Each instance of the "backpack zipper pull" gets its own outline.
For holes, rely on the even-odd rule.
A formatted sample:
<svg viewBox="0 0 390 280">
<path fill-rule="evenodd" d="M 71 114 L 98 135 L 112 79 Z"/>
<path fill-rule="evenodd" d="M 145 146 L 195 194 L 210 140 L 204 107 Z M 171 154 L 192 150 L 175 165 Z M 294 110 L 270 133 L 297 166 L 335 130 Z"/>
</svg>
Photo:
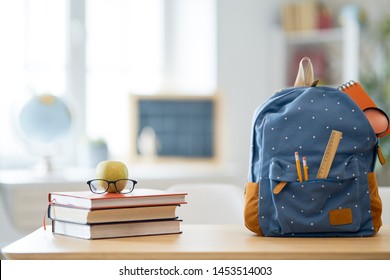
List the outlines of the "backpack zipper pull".
<svg viewBox="0 0 390 280">
<path fill-rule="evenodd" d="M 380 165 L 385 165 L 386 163 L 386 159 L 382 152 L 380 147 L 378 143 L 376 147 L 377 149 L 377 153 L 379 161 L 382 164 Z"/>
<path fill-rule="evenodd" d="M 311 87 L 316 87 L 319 82 L 319 80 L 315 80 L 310 86 Z"/>
<path fill-rule="evenodd" d="M 287 184 L 287 182 L 282 182 L 284 181 L 280 182 L 275 186 L 274 190 L 273 188 L 273 193 L 275 194 L 279 194 Z"/>
</svg>

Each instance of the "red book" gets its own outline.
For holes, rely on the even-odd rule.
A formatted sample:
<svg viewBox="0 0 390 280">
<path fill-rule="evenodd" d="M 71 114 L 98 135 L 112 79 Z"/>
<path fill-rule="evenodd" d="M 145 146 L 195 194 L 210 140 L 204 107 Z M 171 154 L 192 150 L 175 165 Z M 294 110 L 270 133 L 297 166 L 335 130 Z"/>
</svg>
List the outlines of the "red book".
<svg viewBox="0 0 390 280">
<path fill-rule="evenodd" d="M 163 190 L 145 189 L 135 189 L 134 191 L 128 194 L 115 193 L 95 194 L 89 191 L 69 192 L 50 192 L 48 196 L 49 203 L 57 204 L 88 209 L 120 208 L 127 207 L 145 206 L 181 204 L 185 204 L 185 197 L 188 193 L 180 192 L 168 192 Z"/>
</svg>

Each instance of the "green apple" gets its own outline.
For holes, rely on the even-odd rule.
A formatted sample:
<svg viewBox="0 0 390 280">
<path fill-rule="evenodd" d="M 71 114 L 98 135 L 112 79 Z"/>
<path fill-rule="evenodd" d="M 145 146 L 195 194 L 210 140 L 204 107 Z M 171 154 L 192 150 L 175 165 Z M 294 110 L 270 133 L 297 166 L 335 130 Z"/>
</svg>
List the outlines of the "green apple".
<svg viewBox="0 0 390 280">
<path fill-rule="evenodd" d="M 113 161 L 109 160 L 107 161 L 103 161 L 98 164 L 96 168 L 96 178 L 99 179 L 103 179 L 109 181 L 114 181 L 122 179 L 128 179 L 128 170 L 126 165 L 122 162 L 118 161 Z M 112 193 L 114 193 L 118 191 L 120 192 L 125 188 L 126 184 L 126 182 L 120 182 L 116 184 L 116 190 L 114 184 L 110 184 L 108 189 L 107 192 Z"/>
</svg>

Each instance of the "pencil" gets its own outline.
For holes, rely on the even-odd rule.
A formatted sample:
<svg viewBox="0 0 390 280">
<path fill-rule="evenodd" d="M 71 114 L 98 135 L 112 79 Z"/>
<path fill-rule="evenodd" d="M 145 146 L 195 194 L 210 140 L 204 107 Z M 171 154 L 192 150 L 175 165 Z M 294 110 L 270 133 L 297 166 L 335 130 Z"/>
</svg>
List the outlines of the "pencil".
<svg viewBox="0 0 390 280">
<path fill-rule="evenodd" d="M 298 152 L 295 152 L 295 158 L 297 171 L 298 177 L 299 182 L 302 182 L 302 174 L 300 162 L 299 156 Z"/>
<path fill-rule="evenodd" d="M 308 171 L 307 158 L 305 157 L 303 157 L 303 165 L 304 175 L 304 179 L 306 182 L 309 178 L 308 175 Z"/>
</svg>

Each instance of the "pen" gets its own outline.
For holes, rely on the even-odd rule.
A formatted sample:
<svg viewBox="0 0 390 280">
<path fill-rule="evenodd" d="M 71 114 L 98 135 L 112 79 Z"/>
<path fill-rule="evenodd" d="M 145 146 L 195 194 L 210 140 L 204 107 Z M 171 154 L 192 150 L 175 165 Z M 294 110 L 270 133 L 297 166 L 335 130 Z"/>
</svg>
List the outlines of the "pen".
<svg viewBox="0 0 390 280">
<path fill-rule="evenodd" d="M 298 152 L 295 152 L 295 158 L 297 171 L 299 182 L 302 182 L 302 174 L 301 167 L 300 163 L 299 156 Z"/>
<path fill-rule="evenodd" d="M 304 179 L 306 182 L 309 178 L 308 175 L 308 171 L 307 158 L 305 157 L 303 157 L 303 165 L 304 175 Z"/>
</svg>

